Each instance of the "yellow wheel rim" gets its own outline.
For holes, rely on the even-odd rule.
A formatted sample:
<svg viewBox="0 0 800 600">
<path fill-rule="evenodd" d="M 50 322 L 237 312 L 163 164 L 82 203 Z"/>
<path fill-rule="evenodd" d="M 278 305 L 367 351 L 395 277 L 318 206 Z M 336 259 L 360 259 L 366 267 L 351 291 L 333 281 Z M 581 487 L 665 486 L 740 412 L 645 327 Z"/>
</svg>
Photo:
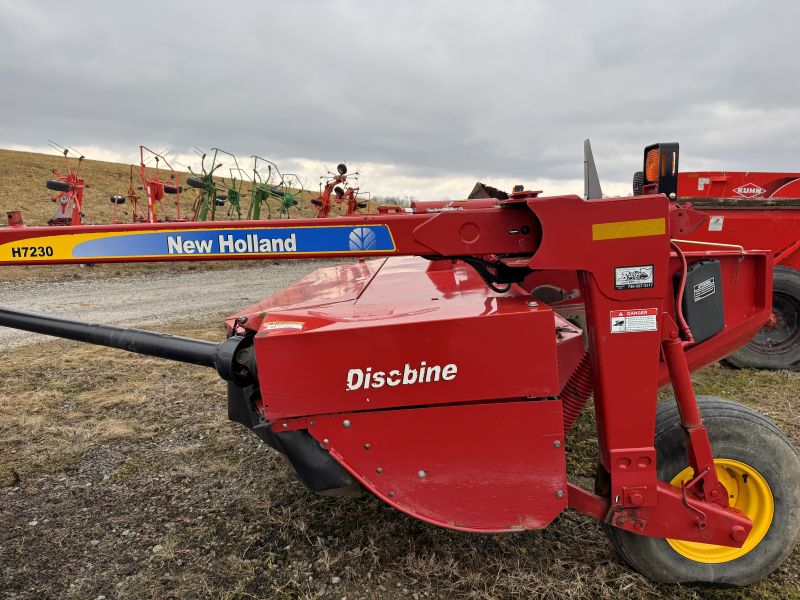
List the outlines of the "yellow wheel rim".
<svg viewBox="0 0 800 600">
<path fill-rule="evenodd" d="M 722 563 L 737 559 L 751 551 L 764 538 L 772 523 L 774 512 L 774 499 L 768 483 L 760 473 L 745 463 L 730 459 L 714 459 L 718 480 L 725 486 L 729 496 L 729 505 L 743 512 L 753 523 L 753 527 L 742 547 L 738 548 L 678 540 L 667 539 L 668 544 L 679 554 L 693 561 L 704 563 Z M 678 487 L 691 481 L 694 475 L 692 467 L 686 467 L 671 480 L 671 485 Z"/>
</svg>

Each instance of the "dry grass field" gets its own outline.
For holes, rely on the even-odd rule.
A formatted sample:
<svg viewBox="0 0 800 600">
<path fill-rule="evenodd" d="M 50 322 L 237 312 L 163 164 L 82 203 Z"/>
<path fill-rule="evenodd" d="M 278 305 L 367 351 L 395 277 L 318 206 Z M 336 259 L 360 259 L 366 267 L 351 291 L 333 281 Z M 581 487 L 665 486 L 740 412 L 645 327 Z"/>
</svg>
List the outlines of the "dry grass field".
<svg viewBox="0 0 800 600">
<path fill-rule="evenodd" d="M 767 580 L 744 590 L 654 585 L 621 565 L 595 521 L 568 511 L 544 531 L 485 537 L 439 529 L 412 519 L 367 496 L 358 499 L 320 497 L 305 490 L 279 456 L 243 428 L 226 420 L 225 387 L 213 371 L 66 342 L 49 342 L 8 351 L 0 364 L 0 576 L 4 599 L 71 598 L 288 598 L 425 598 L 670 598 L 693 599 L 752 598 L 800 598 L 800 551 Z M 797 444 L 800 440 L 800 416 L 795 408 L 800 391 L 800 373 L 737 371 L 714 365 L 695 375 L 698 392 L 734 397 L 769 414 Z M 595 437 L 592 412 L 586 413 L 568 442 L 570 469 L 580 481 L 593 475 Z M 222 339 L 221 314 L 169 327 L 170 332 L 216 340 Z"/>
</svg>

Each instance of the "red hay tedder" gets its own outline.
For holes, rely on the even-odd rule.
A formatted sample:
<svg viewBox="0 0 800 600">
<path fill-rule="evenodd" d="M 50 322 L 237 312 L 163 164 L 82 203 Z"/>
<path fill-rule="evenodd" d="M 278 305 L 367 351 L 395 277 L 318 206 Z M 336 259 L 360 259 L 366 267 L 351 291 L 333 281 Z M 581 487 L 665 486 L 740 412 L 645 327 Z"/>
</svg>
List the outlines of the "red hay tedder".
<svg viewBox="0 0 800 600">
<path fill-rule="evenodd" d="M 85 226 L 70 229 L 23 227 L 0 229 L 0 265 L 26 264 L 357 257 L 357 262 L 326 267 L 226 320 L 228 339 L 215 343 L 0 309 L 1 325 L 213 368 L 228 382 L 228 414 L 286 457 L 300 478 L 311 490 L 332 495 L 368 490 L 398 510 L 430 523 L 464 531 L 496 533 L 543 528 L 568 507 L 599 520 L 624 561 L 655 581 L 745 585 L 769 575 L 789 555 L 800 533 L 800 459 L 794 447 L 766 416 L 726 399 L 695 396 L 689 372 L 724 357 L 745 343 L 771 319 L 774 250 L 681 241 L 708 220 L 708 214 L 656 192 L 625 198 L 538 197 L 535 192 L 517 191 L 492 204 L 463 202 L 460 209 L 303 220 Z M 589 491 L 567 480 L 565 436 L 593 394 L 600 450 L 595 487 Z M 534 293 L 536 287 L 569 272 L 583 301 L 586 332 Z M 658 387 L 672 384 L 676 399 L 657 403 Z"/>
<path fill-rule="evenodd" d="M 358 187 L 348 186 L 344 191 L 341 197 L 338 198 L 338 204 L 346 204 L 345 216 L 351 216 L 357 213 L 360 209 L 365 209 L 369 210 L 369 201 L 364 201 L 358 197 L 360 192 Z"/>
<path fill-rule="evenodd" d="M 65 164 L 63 172 L 56 169 L 52 170 L 56 178 L 45 182 L 45 187 L 49 190 L 57 192 L 52 201 L 57 204 L 54 215 L 47 223 L 51 226 L 71 226 L 83 224 L 83 191 L 89 186 L 80 175 L 81 164 L 85 157 L 79 152 L 73 148 L 67 148 L 50 141 L 49 145 L 63 155 Z"/>
<path fill-rule="evenodd" d="M 325 177 L 326 183 L 319 196 L 311 201 L 317 208 L 316 218 L 328 218 L 332 207 L 333 195 L 334 193 L 339 203 L 341 203 L 345 193 L 343 189 L 340 185 L 346 183 L 348 179 L 347 172 L 347 166 L 343 163 L 337 164 L 337 174 L 330 173 Z"/>
<path fill-rule="evenodd" d="M 139 169 L 142 186 L 146 196 L 147 202 L 146 216 L 143 218 L 143 222 L 154 223 L 165 221 L 182 221 L 180 210 L 180 196 L 183 191 L 178 174 L 170 164 L 166 157 L 161 153 L 155 152 L 144 146 L 140 146 L 140 165 Z M 163 200 L 166 195 L 175 195 L 176 215 L 174 219 L 163 216 Z M 147 174 L 146 163 L 152 159 L 155 166 L 154 173 Z M 159 165 L 163 162 L 169 174 L 167 180 L 162 180 L 162 172 Z"/>
</svg>

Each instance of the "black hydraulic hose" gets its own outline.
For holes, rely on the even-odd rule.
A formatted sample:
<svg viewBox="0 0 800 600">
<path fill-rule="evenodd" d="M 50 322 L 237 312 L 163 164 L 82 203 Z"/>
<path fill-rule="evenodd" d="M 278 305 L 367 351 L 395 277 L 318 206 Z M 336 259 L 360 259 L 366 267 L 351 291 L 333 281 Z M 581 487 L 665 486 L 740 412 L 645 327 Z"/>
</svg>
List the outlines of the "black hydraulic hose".
<svg viewBox="0 0 800 600">
<path fill-rule="evenodd" d="M 140 354 L 219 369 L 218 358 L 220 344 L 212 342 L 135 329 L 130 329 L 66 319 L 53 316 L 3 308 L 0 307 L 0 326 L 6 327 L 119 349 Z"/>
</svg>

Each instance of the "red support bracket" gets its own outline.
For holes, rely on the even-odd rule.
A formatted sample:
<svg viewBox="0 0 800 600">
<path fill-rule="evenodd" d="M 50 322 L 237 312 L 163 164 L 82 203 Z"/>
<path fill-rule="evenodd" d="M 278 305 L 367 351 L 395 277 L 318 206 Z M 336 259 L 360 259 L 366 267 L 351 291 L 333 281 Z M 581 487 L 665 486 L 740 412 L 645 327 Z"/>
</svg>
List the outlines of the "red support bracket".
<svg viewBox="0 0 800 600">
<path fill-rule="evenodd" d="M 687 459 L 695 474 L 694 478 L 686 487 L 688 491 L 709 502 L 714 502 L 723 507 L 728 506 L 728 493 L 718 479 L 707 430 L 703 424 L 691 380 L 683 343 L 677 333 L 678 328 L 668 315 L 664 315 L 664 331 L 669 332 L 662 344 L 662 348 L 674 391 L 682 425 L 686 433 L 686 447 Z"/>
<path fill-rule="evenodd" d="M 752 528 L 752 522 L 740 511 L 734 508 L 721 506 L 717 503 L 700 500 L 687 491 L 687 487 L 680 489 L 663 482 L 658 482 L 658 504 L 652 507 L 615 509 L 610 520 L 611 524 L 621 529 L 646 536 L 690 541 L 734 547 L 741 547 Z"/>
<path fill-rule="evenodd" d="M 568 506 L 574 510 L 592 517 L 601 521 L 606 521 L 611 507 L 610 503 L 607 499 L 587 491 L 579 487 L 572 483 L 568 483 Z"/>
</svg>

